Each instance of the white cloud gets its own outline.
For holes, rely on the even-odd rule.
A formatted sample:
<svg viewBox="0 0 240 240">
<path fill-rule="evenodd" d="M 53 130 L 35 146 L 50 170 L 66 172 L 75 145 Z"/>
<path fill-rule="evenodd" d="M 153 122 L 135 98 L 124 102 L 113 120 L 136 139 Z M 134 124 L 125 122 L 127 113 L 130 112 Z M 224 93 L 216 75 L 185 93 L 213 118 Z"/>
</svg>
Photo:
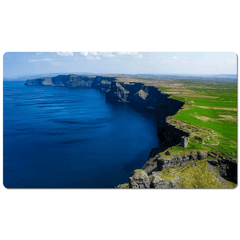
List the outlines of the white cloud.
<svg viewBox="0 0 240 240">
<path fill-rule="evenodd" d="M 132 54 L 132 52 L 118 52 L 119 55 L 128 55 Z"/>
<path fill-rule="evenodd" d="M 44 53 L 39 52 L 37 53 L 35 54 L 37 55 L 42 55 Z"/>
<path fill-rule="evenodd" d="M 83 56 L 88 60 L 101 60 L 100 56 L 99 58 L 100 53 L 96 52 L 81 52 L 82 57 Z"/>
<path fill-rule="evenodd" d="M 86 57 L 86 59 L 91 60 L 99 60 L 102 59 L 98 56 L 95 56 L 89 55 Z"/>
<path fill-rule="evenodd" d="M 50 62 L 53 60 L 50 58 L 45 58 L 41 59 L 31 59 L 27 62 L 33 63 L 34 62 Z"/>
<path fill-rule="evenodd" d="M 181 59 L 179 57 L 175 56 L 173 56 L 172 59 L 176 60 Z"/>
<path fill-rule="evenodd" d="M 111 52 L 82 52 L 81 55 L 86 56 L 92 55 L 95 56 L 110 57 L 115 57 L 115 55 Z"/>
<path fill-rule="evenodd" d="M 72 52 L 57 52 L 58 55 L 63 56 L 72 56 L 75 54 Z"/>
<path fill-rule="evenodd" d="M 140 59 L 144 56 L 143 55 L 137 52 L 118 52 L 119 55 L 132 55 L 136 58 Z"/>
<path fill-rule="evenodd" d="M 105 58 L 112 57 L 116 57 L 116 55 L 112 52 L 81 52 L 81 55 L 85 57 L 86 59 L 91 60 L 98 60 L 102 59 L 99 57 L 107 57 Z M 144 56 L 143 55 L 137 52 L 119 52 L 116 54 L 121 55 L 131 55 L 138 59 L 140 59 Z"/>
<path fill-rule="evenodd" d="M 117 57 L 111 52 L 103 52 L 102 51 L 101 56 L 106 57 Z"/>
</svg>

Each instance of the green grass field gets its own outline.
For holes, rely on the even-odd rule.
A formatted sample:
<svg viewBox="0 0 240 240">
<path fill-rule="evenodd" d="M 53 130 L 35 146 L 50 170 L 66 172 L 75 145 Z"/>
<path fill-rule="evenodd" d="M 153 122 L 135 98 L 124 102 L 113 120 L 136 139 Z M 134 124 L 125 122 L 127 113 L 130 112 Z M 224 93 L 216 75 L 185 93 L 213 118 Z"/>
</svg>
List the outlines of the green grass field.
<svg viewBox="0 0 240 240">
<path fill-rule="evenodd" d="M 186 102 L 184 106 L 175 116 L 167 118 L 171 122 L 184 130 L 188 131 L 190 134 L 188 149 L 216 149 L 231 157 L 237 157 L 237 83 L 229 82 L 196 81 L 177 80 L 178 85 L 169 86 L 168 88 L 164 87 L 159 87 L 160 91 L 167 94 L 172 98 Z M 174 147 L 171 151 L 178 150 L 179 147 Z"/>
</svg>

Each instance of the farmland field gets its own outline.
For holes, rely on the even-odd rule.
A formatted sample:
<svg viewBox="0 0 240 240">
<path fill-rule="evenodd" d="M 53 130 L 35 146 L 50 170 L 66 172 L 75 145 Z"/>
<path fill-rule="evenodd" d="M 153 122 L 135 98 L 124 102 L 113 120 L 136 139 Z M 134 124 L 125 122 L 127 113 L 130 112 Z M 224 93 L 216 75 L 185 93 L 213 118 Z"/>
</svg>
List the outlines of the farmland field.
<svg viewBox="0 0 240 240">
<path fill-rule="evenodd" d="M 185 80 L 174 80 L 177 84 L 159 87 L 160 91 L 167 94 L 172 98 L 185 102 L 184 106 L 175 116 L 169 117 L 169 121 L 179 126 L 190 133 L 188 149 L 197 149 L 218 150 L 227 155 L 236 158 L 237 156 L 237 82 L 221 82 Z M 173 147 L 172 151 L 178 150 L 179 147 Z"/>
</svg>

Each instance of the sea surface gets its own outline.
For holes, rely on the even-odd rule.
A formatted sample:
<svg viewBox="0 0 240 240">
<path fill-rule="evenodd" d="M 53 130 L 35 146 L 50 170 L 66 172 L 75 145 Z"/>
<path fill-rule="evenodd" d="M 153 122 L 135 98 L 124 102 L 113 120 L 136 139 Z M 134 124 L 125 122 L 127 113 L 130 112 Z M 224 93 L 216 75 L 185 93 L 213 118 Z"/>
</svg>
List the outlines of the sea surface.
<svg viewBox="0 0 240 240">
<path fill-rule="evenodd" d="M 3 183 L 6 188 L 114 188 L 119 184 L 127 182 L 132 171 L 137 168 L 141 168 L 148 158 L 151 149 L 158 145 L 157 128 L 154 114 L 149 110 L 143 110 L 127 104 L 106 102 L 104 94 L 94 89 L 88 88 L 69 89 L 64 87 L 36 86 L 24 86 L 24 81 L 4 82 L 3 99 Z"/>
</svg>

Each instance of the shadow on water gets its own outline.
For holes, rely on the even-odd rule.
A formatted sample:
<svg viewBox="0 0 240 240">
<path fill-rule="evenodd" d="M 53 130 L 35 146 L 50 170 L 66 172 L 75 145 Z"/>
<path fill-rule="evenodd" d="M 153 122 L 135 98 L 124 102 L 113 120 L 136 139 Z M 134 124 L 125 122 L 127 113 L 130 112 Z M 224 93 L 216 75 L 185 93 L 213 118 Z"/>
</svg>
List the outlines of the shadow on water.
<svg viewBox="0 0 240 240">
<path fill-rule="evenodd" d="M 139 152 L 135 158 L 129 162 L 124 164 L 123 166 L 123 170 L 127 173 L 129 174 L 134 170 L 138 168 L 142 168 L 148 159 L 150 155 L 152 149 L 156 147 L 160 144 L 159 140 L 157 144 L 156 145 L 156 141 L 157 140 L 153 139 L 152 140 L 147 148 L 144 149 Z"/>
<path fill-rule="evenodd" d="M 134 170 L 138 168 L 142 168 L 148 159 L 150 155 L 151 150 L 156 147 L 158 147 L 160 143 L 159 140 L 156 144 L 156 139 L 153 138 L 148 147 L 147 147 L 143 149 L 137 154 L 135 158 L 128 162 L 123 164 L 123 169 L 125 172 L 129 174 Z M 107 100 L 107 104 L 112 108 L 116 109 L 131 109 L 134 113 L 134 111 L 138 113 L 144 118 L 148 119 L 156 129 L 157 132 L 157 121 L 155 111 L 152 109 L 144 108 L 143 106 L 136 104 L 125 103 L 117 102 L 108 102 Z M 144 129 L 139 129 L 139 131 L 144 131 Z"/>
</svg>

